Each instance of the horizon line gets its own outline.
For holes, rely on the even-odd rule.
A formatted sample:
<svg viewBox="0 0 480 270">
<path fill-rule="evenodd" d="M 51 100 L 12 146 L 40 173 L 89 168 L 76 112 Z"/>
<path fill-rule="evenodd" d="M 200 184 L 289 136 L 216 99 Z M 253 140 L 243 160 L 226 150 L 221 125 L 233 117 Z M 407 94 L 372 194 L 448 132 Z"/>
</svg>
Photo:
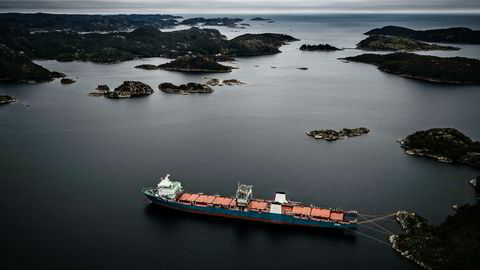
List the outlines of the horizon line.
<svg viewBox="0 0 480 270">
<path fill-rule="evenodd" d="M 398 14 L 427 15 L 431 14 L 438 15 L 480 15 L 480 9 L 476 10 L 393 10 L 310 10 L 304 10 L 300 9 L 287 12 L 284 10 L 274 10 L 266 12 L 264 11 L 242 10 L 236 12 L 226 11 L 190 11 L 174 9 L 140 8 L 71 8 L 73 9 L 65 8 L 5 8 L 7 9 L 0 8 L 0 14 L 7 13 L 16 13 L 33 14 L 37 13 L 56 14 L 67 14 L 71 15 L 78 14 L 96 14 L 100 15 L 117 14 L 150 14 L 154 15 L 159 14 L 169 14 L 173 15 L 208 14 L 215 15 L 226 14 L 251 15 L 255 14 L 276 15 L 289 15 L 293 16 L 298 15 L 316 15 L 355 14 L 359 15 L 364 14 L 389 14 L 393 15 Z M 133 11 L 131 12 L 124 12 L 126 11 Z M 163 12 L 157 12 L 161 10 Z"/>
</svg>

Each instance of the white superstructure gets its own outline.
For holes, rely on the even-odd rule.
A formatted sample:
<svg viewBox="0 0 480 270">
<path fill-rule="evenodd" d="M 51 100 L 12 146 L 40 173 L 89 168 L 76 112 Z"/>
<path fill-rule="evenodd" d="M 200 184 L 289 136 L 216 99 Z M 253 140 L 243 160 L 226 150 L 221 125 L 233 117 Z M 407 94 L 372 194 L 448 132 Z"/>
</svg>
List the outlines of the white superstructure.
<svg viewBox="0 0 480 270">
<path fill-rule="evenodd" d="M 287 203 L 288 201 L 286 197 L 286 196 L 285 192 L 276 192 L 275 198 L 275 202 L 279 202 L 280 204 Z"/>
<path fill-rule="evenodd" d="M 253 190 L 253 186 L 251 185 L 247 185 L 238 183 L 238 186 L 236 194 L 236 204 L 243 207 L 247 206 L 252 197 Z"/>
<path fill-rule="evenodd" d="M 170 175 L 168 173 L 166 176 L 161 178 L 161 180 L 157 185 L 157 187 L 155 195 L 158 197 L 163 197 L 161 198 L 172 200 L 176 198 L 182 193 L 183 193 L 183 188 L 180 182 L 176 181 L 172 181 L 169 179 Z"/>
</svg>

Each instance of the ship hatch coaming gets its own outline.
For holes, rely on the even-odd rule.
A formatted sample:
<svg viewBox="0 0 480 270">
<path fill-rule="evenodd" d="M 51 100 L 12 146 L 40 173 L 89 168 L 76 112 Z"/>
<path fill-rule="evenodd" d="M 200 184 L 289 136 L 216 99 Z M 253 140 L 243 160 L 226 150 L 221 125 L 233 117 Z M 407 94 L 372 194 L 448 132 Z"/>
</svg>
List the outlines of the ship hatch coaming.
<svg viewBox="0 0 480 270">
<path fill-rule="evenodd" d="M 294 224 L 321 227 L 341 227 L 355 228 L 357 221 L 357 211 L 345 211 L 337 209 L 329 209 L 316 207 L 312 205 L 308 206 L 301 203 L 287 200 L 285 192 L 276 192 L 274 200 L 253 199 L 253 186 L 239 183 L 235 197 L 226 196 L 191 193 L 184 192 L 180 182 L 170 181 L 167 175 L 156 187 L 143 189 L 143 191 L 151 201 L 161 205 L 180 210 L 202 214 L 215 215 L 274 223 Z"/>
</svg>

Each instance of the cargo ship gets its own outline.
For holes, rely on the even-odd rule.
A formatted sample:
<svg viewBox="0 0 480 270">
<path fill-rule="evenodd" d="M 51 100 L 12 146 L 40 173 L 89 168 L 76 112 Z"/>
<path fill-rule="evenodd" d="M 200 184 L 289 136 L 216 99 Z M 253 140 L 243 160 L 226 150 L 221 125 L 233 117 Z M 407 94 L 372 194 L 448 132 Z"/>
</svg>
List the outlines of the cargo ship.
<svg viewBox="0 0 480 270">
<path fill-rule="evenodd" d="M 185 192 L 180 181 L 172 181 L 169 179 L 170 175 L 166 174 L 161 180 L 156 187 L 144 188 L 142 191 L 152 203 L 165 207 L 177 210 L 193 213 L 262 222 L 278 224 L 297 225 L 322 228 L 355 229 L 357 225 L 357 217 L 358 215 L 356 211 L 345 211 L 338 209 L 332 209 L 316 207 L 312 205 L 308 206 L 301 203 L 288 200 L 284 192 L 276 192 L 274 200 L 258 199 L 253 199 L 253 186 L 238 183 L 237 190 L 235 196 L 229 196 L 211 195 L 200 193 Z"/>
</svg>

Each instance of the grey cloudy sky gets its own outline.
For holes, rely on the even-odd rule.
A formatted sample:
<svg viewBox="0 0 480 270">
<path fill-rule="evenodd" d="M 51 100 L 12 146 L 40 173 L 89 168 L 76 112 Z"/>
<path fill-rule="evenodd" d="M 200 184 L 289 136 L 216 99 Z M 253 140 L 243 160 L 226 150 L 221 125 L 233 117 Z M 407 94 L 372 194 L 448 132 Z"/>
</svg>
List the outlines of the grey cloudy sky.
<svg viewBox="0 0 480 270">
<path fill-rule="evenodd" d="M 480 12 L 480 0 L 89 0 L 83 1 L 71 0 L 0 0 L 0 10 L 28 9 L 35 10 L 90 9 L 153 9 L 164 10 L 165 12 L 184 13 L 192 12 L 209 13 L 259 13 L 266 12 L 279 13 L 302 12 L 440 12 L 444 13 L 457 12 Z"/>
</svg>

